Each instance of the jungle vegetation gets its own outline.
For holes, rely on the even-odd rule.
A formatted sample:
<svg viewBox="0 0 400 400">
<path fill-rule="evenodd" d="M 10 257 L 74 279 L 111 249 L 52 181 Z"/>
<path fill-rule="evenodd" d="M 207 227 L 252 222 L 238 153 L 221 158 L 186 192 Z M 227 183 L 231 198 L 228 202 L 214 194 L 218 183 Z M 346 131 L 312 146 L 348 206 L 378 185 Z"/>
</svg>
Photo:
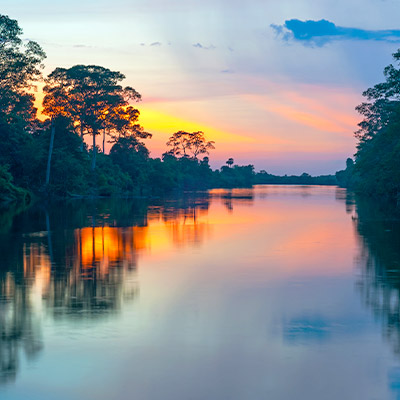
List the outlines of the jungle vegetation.
<svg viewBox="0 0 400 400">
<path fill-rule="evenodd" d="M 139 124 L 140 111 L 134 106 L 143 98 L 134 88 L 121 84 L 126 77 L 120 72 L 96 65 L 78 65 L 68 68 L 57 68 L 46 77 L 42 76 L 46 54 L 37 42 L 22 39 L 22 31 L 17 21 L 0 14 L 0 142 L 0 203 L 27 202 L 34 196 L 52 197 L 113 196 L 159 196 L 175 191 L 202 190 L 214 187 L 249 187 L 256 183 L 313 184 L 336 184 L 336 178 L 332 176 L 314 178 L 309 175 L 278 177 L 263 171 L 256 174 L 253 165 L 238 166 L 231 157 L 219 170 L 211 170 L 208 155 L 215 147 L 215 142 L 207 140 L 204 131 L 188 132 L 180 130 L 171 134 L 162 158 L 152 158 L 145 142 L 153 136 Z M 48 118 L 43 121 L 37 118 L 33 92 L 39 81 L 44 81 L 42 112 Z M 106 155 L 106 142 L 113 146 Z"/>
<path fill-rule="evenodd" d="M 340 185 L 352 188 L 359 193 L 399 204 L 400 200 L 400 78 L 400 49 L 393 56 L 395 65 L 391 64 L 384 69 L 385 81 L 366 90 L 363 95 L 367 100 L 355 108 L 363 116 L 363 120 L 359 123 L 359 128 L 355 133 L 358 143 L 354 161 L 348 158 L 345 170 L 337 172 L 336 177 Z"/>
</svg>

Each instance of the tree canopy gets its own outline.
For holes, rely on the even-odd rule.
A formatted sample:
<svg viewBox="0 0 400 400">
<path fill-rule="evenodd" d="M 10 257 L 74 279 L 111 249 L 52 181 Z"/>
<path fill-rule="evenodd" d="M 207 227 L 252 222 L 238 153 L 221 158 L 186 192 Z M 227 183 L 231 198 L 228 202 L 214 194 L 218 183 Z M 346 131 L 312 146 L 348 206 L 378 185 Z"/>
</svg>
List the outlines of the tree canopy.
<svg viewBox="0 0 400 400">
<path fill-rule="evenodd" d="M 91 134 L 93 139 L 92 158 L 92 169 L 95 169 L 96 161 L 96 136 L 102 131 L 117 132 L 122 135 L 133 134 L 140 136 L 137 132 L 147 137 L 136 123 L 139 116 L 139 111 L 128 105 L 130 101 L 140 101 L 141 95 L 130 86 L 124 87 L 119 84 L 126 77 L 121 73 L 100 66 L 90 65 L 77 65 L 68 69 L 64 68 L 56 68 L 46 79 L 46 84 L 44 88 L 43 113 L 50 116 L 63 115 L 71 119 L 74 125 L 80 132 L 82 139 L 84 134 Z"/>
<path fill-rule="evenodd" d="M 310 182 L 311 177 L 278 177 L 268 174 L 255 174 L 253 165 L 238 166 L 231 157 L 225 166 L 215 170 L 211 170 L 208 155 L 214 148 L 214 141 L 207 140 L 203 131 L 187 132 L 180 129 L 170 137 L 167 144 L 169 150 L 160 158 L 152 158 L 144 140 L 152 137 L 139 123 L 140 111 L 132 104 L 141 100 L 141 96 L 133 87 L 121 85 L 125 77 L 121 72 L 95 65 L 76 65 L 69 68 L 57 68 L 45 78 L 43 106 L 42 113 L 50 118 L 43 121 L 37 119 L 32 90 L 41 77 L 42 63 L 46 55 L 37 43 L 23 38 L 18 22 L 0 14 L 0 142 L 0 202 L 11 202 L 31 198 L 30 193 L 59 197 L 80 196 L 161 196 L 174 191 L 206 190 L 212 187 L 249 187 L 254 183 L 276 182 L 283 179 L 285 183 Z M 103 153 L 97 154 L 97 135 L 103 135 Z M 92 151 L 84 144 L 84 135 L 92 135 Z M 105 151 L 106 138 L 112 146 L 108 155 Z"/>
<path fill-rule="evenodd" d="M 36 111 L 33 106 L 34 95 L 27 93 L 41 77 L 42 62 L 45 58 L 45 54 L 41 47 L 35 42 L 30 40 L 23 41 L 21 37 L 23 32 L 16 20 L 12 20 L 8 16 L 0 15 L 0 116 L 11 123 L 18 119 L 26 122 L 33 120 L 36 115 Z"/>
<path fill-rule="evenodd" d="M 196 160 L 200 154 L 209 154 L 209 150 L 215 149 L 214 145 L 215 141 L 206 141 L 204 132 L 201 131 L 193 132 L 178 131 L 171 136 L 168 141 L 167 146 L 171 148 L 168 153 L 176 157 L 192 157 Z"/>
<path fill-rule="evenodd" d="M 366 90 L 363 95 L 367 100 L 355 108 L 364 118 L 359 124 L 359 128 L 355 134 L 358 140 L 355 166 L 348 164 L 346 171 L 352 174 L 351 183 L 358 191 L 400 200 L 400 73 L 400 69 L 391 63 L 384 70 L 385 81 Z M 393 56 L 395 63 L 400 64 L 400 49 Z"/>
</svg>

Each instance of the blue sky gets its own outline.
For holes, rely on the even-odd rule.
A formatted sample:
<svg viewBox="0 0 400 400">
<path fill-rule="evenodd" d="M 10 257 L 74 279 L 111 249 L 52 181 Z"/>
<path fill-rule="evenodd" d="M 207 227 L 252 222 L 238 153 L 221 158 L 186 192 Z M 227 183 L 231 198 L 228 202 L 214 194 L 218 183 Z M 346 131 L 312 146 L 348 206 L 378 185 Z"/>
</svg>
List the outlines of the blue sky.
<svg viewBox="0 0 400 400">
<path fill-rule="evenodd" d="M 77 64 L 98 64 L 125 73 L 127 83 L 136 88 L 144 97 L 140 106 L 143 126 L 155 134 L 149 145 L 154 157 L 164 152 L 167 137 L 177 130 L 201 129 L 216 142 L 216 149 L 211 156 L 213 165 L 218 166 L 231 156 L 239 163 L 254 163 L 257 168 L 276 173 L 329 173 L 343 167 L 346 158 L 354 153 L 355 141 L 352 134 L 359 118 L 353 108 L 362 100 L 361 91 L 383 79 L 382 70 L 391 60 L 391 54 L 400 46 L 398 25 L 399 3 L 393 0 L 279 1 L 251 0 L 244 2 L 237 1 L 149 0 L 144 1 L 116 0 L 112 2 L 103 0 L 57 1 L 2 0 L 2 13 L 18 20 L 27 38 L 38 41 L 47 53 L 45 74 L 58 66 L 68 67 Z"/>
</svg>

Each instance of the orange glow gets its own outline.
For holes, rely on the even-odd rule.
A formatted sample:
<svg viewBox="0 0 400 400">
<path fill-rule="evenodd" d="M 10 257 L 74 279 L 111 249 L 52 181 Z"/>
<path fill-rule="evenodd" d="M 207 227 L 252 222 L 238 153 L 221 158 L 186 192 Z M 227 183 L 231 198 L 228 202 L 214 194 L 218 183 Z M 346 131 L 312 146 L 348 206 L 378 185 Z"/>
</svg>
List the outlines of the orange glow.
<svg viewBox="0 0 400 400">
<path fill-rule="evenodd" d="M 137 253 L 142 250 L 146 249 L 148 245 L 147 238 L 147 228 L 139 227 L 122 228 L 106 227 L 96 227 L 94 228 L 84 228 L 75 232 L 77 251 L 77 256 L 83 269 L 98 267 L 98 271 L 101 276 L 106 275 L 112 265 L 121 264 L 125 262 L 130 266 L 134 267 L 136 264 Z"/>
<path fill-rule="evenodd" d="M 168 114 L 145 106 L 140 108 L 141 113 L 140 118 L 141 124 L 146 127 L 147 130 L 156 132 L 170 136 L 175 132 L 179 130 L 182 130 L 190 132 L 197 131 L 201 131 L 205 132 L 208 139 L 218 141 L 224 142 L 226 141 L 238 143 L 247 143 L 252 142 L 255 140 L 248 136 L 234 134 L 213 128 L 212 126 L 208 126 L 200 122 L 192 121 L 181 118 L 171 114 Z"/>
<path fill-rule="evenodd" d="M 231 156 L 248 160 L 253 163 L 258 160 L 267 160 L 273 158 L 282 164 L 291 166 L 289 161 L 311 156 L 311 162 L 323 155 L 344 158 L 344 154 L 351 154 L 356 143 L 352 133 L 356 128 L 359 118 L 353 107 L 360 99 L 351 91 L 339 88 L 310 85 L 277 84 L 263 79 L 258 80 L 253 77 L 245 77 L 258 88 L 256 93 L 249 94 L 245 93 L 208 98 L 193 98 L 179 100 L 145 97 L 144 102 L 136 105 L 140 111 L 139 123 L 149 132 L 153 134 L 153 139 L 145 141 L 153 157 L 160 157 L 167 149 L 166 142 L 173 133 L 179 130 L 205 132 L 206 139 L 216 141 L 216 149 L 211 152 L 211 159 L 221 161 Z M 43 118 L 40 112 L 43 94 L 39 92 L 36 96 L 36 104 L 39 110 L 39 117 Z M 265 165 L 256 165 L 257 169 L 269 168 Z M 110 150 L 111 144 L 106 143 L 106 152 Z M 90 147 L 90 137 L 86 136 L 86 141 Z"/>
<path fill-rule="evenodd" d="M 103 277 L 109 273 L 111 267 L 125 265 L 134 268 L 137 263 L 139 253 L 150 252 L 155 255 L 165 252 L 173 246 L 181 247 L 204 241 L 209 234 L 208 224 L 204 219 L 208 211 L 199 209 L 188 213 L 183 211 L 172 215 L 149 214 L 149 225 L 145 227 L 118 228 L 114 227 L 86 227 L 75 231 L 75 260 L 77 269 L 90 276 L 89 270 L 94 269 L 99 277 Z"/>
<path fill-rule="evenodd" d="M 40 291 L 46 292 L 50 282 L 51 274 L 51 263 L 49 255 L 45 246 L 33 243 L 28 246 L 24 244 L 24 254 L 23 261 L 24 273 L 24 277 L 28 279 L 32 279 L 35 283 L 36 286 L 40 287 Z"/>
</svg>

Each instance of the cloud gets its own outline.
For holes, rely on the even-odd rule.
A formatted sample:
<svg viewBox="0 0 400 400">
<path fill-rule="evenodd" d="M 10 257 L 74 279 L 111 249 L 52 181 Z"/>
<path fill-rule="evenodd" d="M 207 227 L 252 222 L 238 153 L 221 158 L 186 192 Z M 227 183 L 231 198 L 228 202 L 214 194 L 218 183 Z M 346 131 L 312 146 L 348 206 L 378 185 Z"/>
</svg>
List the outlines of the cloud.
<svg viewBox="0 0 400 400">
<path fill-rule="evenodd" d="M 227 69 L 219 71 L 224 74 L 231 74 L 235 73 L 234 71 L 229 69 Z"/>
<path fill-rule="evenodd" d="M 285 20 L 284 25 L 270 25 L 273 30 L 285 41 L 295 40 L 304 44 L 322 46 L 330 42 L 337 40 L 368 40 L 392 42 L 400 42 L 400 30 L 367 30 L 350 27 L 343 27 L 337 26 L 332 22 L 323 19 L 318 21 L 309 20 L 303 21 L 297 19 Z"/>
<path fill-rule="evenodd" d="M 82 44 L 76 44 L 72 46 L 75 48 L 92 48 L 93 46 L 86 45 Z"/>
<path fill-rule="evenodd" d="M 212 50 L 216 48 L 215 46 L 211 44 L 210 46 L 205 46 L 200 43 L 196 43 L 192 45 L 194 46 L 192 47 L 195 47 L 201 49 L 208 50 Z"/>
<path fill-rule="evenodd" d="M 162 46 L 162 43 L 158 41 L 157 42 L 153 42 L 149 44 L 148 45 L 148 46 L 153 47 L 158 47 Z M 143 42 L 142 43 L 141 41 L 140 46 L 145 47 L 143 46 L 147 46 L 147 44 Z M 169 45 L 171 45 L 170 41 L 168 44 Z"/>
</svg>

